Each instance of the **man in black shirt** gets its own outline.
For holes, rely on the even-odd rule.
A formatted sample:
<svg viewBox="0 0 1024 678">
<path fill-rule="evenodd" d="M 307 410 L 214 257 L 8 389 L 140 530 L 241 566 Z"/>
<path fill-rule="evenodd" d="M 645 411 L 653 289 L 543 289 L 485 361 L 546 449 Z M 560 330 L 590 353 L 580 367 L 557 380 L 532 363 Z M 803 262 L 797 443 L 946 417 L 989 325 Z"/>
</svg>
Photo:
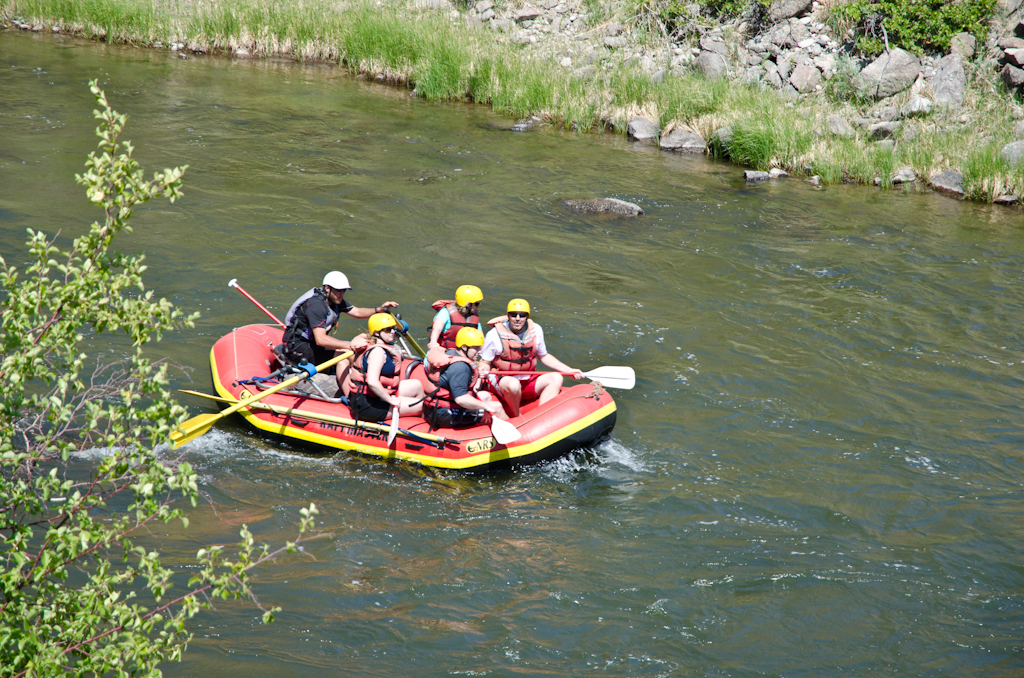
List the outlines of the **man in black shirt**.
<svg viewBox="0 0 1024 678">
<path fill-rule="evenodd" d="M 285 317 L 286 330 L 284 334 L 285 355 L 296 362 L 304 360 L 315 365 L 330 359 L 339 351 L 348 351 L 351 347 L 351 342 L 330 336 L 342 312 L 356 319 L 365 319 L 374 314 L 400 305 L 393 301 L 387 301 L 377 308 L 359 308 L 344 299 L 345 292 L 351 289 L 347 276 L 338 271 L 331 271 L 324 278 L 322 287 L 309 290 L 295 301 Z M 342 361 L 335 369 L 340 386 L 351 361 Z"/>
</svg>

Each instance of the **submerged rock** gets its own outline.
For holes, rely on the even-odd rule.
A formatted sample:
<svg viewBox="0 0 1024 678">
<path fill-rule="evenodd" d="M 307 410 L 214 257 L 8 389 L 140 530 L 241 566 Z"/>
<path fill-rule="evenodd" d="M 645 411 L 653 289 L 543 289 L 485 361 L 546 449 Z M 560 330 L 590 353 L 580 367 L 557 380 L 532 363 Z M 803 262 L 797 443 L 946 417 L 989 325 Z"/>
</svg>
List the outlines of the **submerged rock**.
<svg viewBox="0 0 1024 678">
<path fill-rule="evenodd" d="M 584 214 L 605 213 L 620 216 L 638 216 L 644 214 L 642 208 L 634 203 L 612 198 L 598 198 L 586 200 L 567 200 L 563 202 L 565 206 L 577 213 Z"/>
<path fill-rule="evenodd" d="M 675 129 L 667 135 L 663 136 L 660 141 L 660 147 L 663 149 L 689 153 L 703 153 L 706 148 L 706 141 L 698 135 L 684 129 Z"/>
</svg>

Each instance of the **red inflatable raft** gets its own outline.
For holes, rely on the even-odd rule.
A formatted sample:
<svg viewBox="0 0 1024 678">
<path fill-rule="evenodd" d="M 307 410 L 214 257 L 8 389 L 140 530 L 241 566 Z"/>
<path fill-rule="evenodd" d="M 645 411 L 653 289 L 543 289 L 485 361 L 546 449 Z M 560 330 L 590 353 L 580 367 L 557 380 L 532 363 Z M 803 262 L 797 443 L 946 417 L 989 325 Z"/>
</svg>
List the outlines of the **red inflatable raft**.
<svg viewBox="0 0 1024 678">
<path fill-rule="evenodd" d="M 483 470 L 500 469 L 552 459 L 591 445 L 610 434 L 616 419 L 616 406 L 611 396 L 597 383 L 564 386 L 558 396 L 541 406 L 535 402 L 523 404 L 521 415 L 508 421 L 522 434 L 520 438 L 507 446 L 498 444 L 486 425 L 457 429 L 432 429 L 423 418 L 416 416 L 400 417 L 400 432 L 391 445 L 387 443 L 389 421 L 378 424 L 354 421 L 347 406 L 331 398 L 287 391 L 272 394 L 239 411 L 247 423 L 266 435 L 311 446 L 347 450 L 391 460 L 400 459 L 438 468 Z M 278 363 L 272 348 L 282 340 L 282 330 L 274 326 L 250 325 L 234 330 L 216 342 L 211 352 L 211 365 L 214 387 L 224 403 L 232 403 L 253 397 L 260 392 L 261 385 L 251 383 L 254 377 L 266 377 Z M 416 364 L 407 377 L 418 379 L 428 387 L 422 364 Z"/>
</svg>

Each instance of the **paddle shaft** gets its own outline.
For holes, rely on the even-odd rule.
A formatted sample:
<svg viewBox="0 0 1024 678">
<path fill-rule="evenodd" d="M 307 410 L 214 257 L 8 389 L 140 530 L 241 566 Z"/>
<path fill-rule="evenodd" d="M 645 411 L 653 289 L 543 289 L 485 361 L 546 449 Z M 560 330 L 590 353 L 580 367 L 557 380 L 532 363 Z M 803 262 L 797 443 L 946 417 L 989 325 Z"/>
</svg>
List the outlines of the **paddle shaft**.
<svg viewBox="0 0 1024 678">
<path fill-rule="evenodd" d="M 228 284 L 229 287 L 234 287 L 259 308 L 283 329 L 286 329 L 286 325 L 252 296 L 244 290 L 241 286 L 237 284 L 237 279 L 232 279 Z"/>
<path fill-rule="evenodd" d="M 245 407 L 270 412 L 279 416 L 291 416 L 314 421 L 320 421 L 389 433 L 389 427 L 373 422 L 365 422 L 337 416 L 254 402 L 252 400 L 240 401 L 234 398 L 222 397 L 191 390 L 179 389 L 183 393 L 220 402 L 233 403 L 241 402 Z M 441 445 L 449 444 L 458 445 L 459 441 L 449 439 L 429 433 L 421 433 L 399 428 L 398 434 L 420 441 Z"/>
</svg>

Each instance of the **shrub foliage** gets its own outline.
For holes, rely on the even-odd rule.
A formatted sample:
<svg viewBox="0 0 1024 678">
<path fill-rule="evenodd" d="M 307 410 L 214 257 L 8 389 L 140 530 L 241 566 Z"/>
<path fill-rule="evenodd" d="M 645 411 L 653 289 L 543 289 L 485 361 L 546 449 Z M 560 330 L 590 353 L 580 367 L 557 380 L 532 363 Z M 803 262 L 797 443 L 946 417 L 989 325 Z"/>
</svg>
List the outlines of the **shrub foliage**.
<svg viewBox="0 0 1024 678">
<path fill-rule="evenodd" d="M 86 173 L 76 177 L 92 203 L 102 208 L 105 216 L 63 250 L 56 245 L 58 238 L 30 230 L 24 271 L 0 259 L 0 519 L 0 676 L 106 675 L 157 676 L 159 661 L 179 658 L 190 635 L 184 623 L 212 600 L 252 596 L 247 573 L 255 566 L 281 552 L 296 549 L 293 541 L 274 551 L 256 544 L 246 527 L 236 550 L 215 546 L 199 550 L 186 590 L 171 595 L 175 571 L 161 564 L 158 552 L 133 543 L 131 538 L 156 523 L 187 519 L 175 504 L 183 497 L 194 505 L 198 491 L 195 472 L 184 460 L 162 460 L 156 449 L 185 415 L 167 390 L 167 364 L 146 359 L 142 347 L 168 329 L 192 326 L 194 316 L 184 316 L 163 298 L 157 301 L 143 283 L 144 256 L 127 256 L 111 249 L 114 238 L 128 227 L 133 208 L 154 197 L 179 198 L 184 167 L 163 170 L 147 182 L 132 155 L 132 144 L 117 140 L 127 118 L 111 109 L 95 80 L 90 85 L 98 103 L 99 151 L 89 155 Z M 130 347 L 124 363 L 97 365 L 83 341 L 112 343 L 111 334 L 126 334 Z M 101 462 L 74 461 L 73 454 L 88 448 L 102 453 Z M 311 527 L 316 508 L 303 510 L 298 539 Z"/>
<path fill-rule="evenodd" d="M 967 31 L 983 43 L 987 35 L 987 21 L 992 15 L 997 0 L 974 0 L 954 2 L 949 0 L 855 0 L 834 6 L 830 17 L 836 25 L 852 23 L 856 34 L 856 46 L 863 53 L 873 55 L 885 51 L 887 42 L 890 47 L 899 47 L 919 55 L 927 51 L 948 51 L 953 35 Z"/>
</svg>

